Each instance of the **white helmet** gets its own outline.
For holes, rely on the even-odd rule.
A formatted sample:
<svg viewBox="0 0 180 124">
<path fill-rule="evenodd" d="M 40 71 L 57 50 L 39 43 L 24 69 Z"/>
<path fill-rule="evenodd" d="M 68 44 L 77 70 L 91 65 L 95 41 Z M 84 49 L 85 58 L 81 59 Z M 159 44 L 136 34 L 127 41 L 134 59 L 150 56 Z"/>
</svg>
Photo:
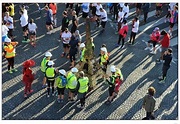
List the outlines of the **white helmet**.
<svg viewBox="0 0 180 124">
<path fill-rule="evenodd" d="M 71 72 L 78 72 L 78 69 L 75 67 L 74 66 L 71 70 Z"/>
<path fill-rule="evenodd" d="M 102 51 L 106 53 L 107 53 L 107 49 L 104 47 L 102 47 L 101 50 Z"/>
<path fill-rule="evenodd" d="M 7 37 L 6 37 L 4 42 L 10 43 L 11 41 L 11 39 Z"/>
<path fill-rule="evenodd" d="M 82 43 L 80 44 L 80 48 L 82 48 L 86 46 L 84 45 L 86 44 Z"/>
<path fill-rule="evenodd" d="M 49 52 L 46 52 L 45 55 L 47 57 L 51 57 L 53 55 Z"/>
<path fill-rule="evenodd" d="M 60 69 L 62 70 L 59 70 L 59 73 L 65 76 L 66 76 L 66 71 L 64 69 Z"/>
<path fill-rule="evenodd" d="M 56 64 L 52 61 L 49 61 L 48 63 L 48 67 L 49 66 Z"/>
<path fill-rule="evenodd" d="M 113 64 L 110 68 L 111 72 L 116 72 L 116 68 Z"/>
</svg>

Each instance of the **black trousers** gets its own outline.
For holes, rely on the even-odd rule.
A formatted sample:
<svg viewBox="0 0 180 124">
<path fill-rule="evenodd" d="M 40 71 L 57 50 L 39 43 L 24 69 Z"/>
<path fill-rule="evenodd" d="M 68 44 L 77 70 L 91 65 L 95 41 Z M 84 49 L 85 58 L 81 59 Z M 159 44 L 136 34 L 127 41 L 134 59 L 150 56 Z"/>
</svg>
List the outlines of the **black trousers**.
<svg viewBox="0 0 180 124">
<path fill-rule="evenodd" d="M 80 102 L 81 106 L 84 106 L 85 104 L 86 92 L 82 94 L 81 93 L 82 97 L 80 98 Z"/>
<path fill-rule="evenodd" d="M 125 46 L 124 45 L 124 42 L 125 38 L 121 35 L 119 35 L 118 45 L 120 45 L 120 42 L 122 38 L 122 43 L 121 47 Z"/>
<path fill-rule="evenodd" d="M 144 22 L 146 23 L 148 15 L 148 12 L 144 12 Z"/>
<path fill-rule="evenodd" d="M 155 118 L 153 114 L 151 113 L 153 112 L 146 112 L 146 117 L 141 120 L 154 120 Z"/>
<path fill-rule="evenodd" d="M 130 37 L 130 44 L 132 39 L 133 40 L 132 43 L 133 45 L 135 40 L 136 34 L 136 33 L 132 31 Z"/>
<path fill-rule="evenodd" d="M 166 77 L 168 69 L 171 67 L 164 65 L 163 66 L 162 70 L 163 74 L 163 80 L 164 78 L 165 77 Z"/>
<path fill-rule="evenodd" d="M 14 57 L 10 58 L 6 58 L 8 62 L 8 70 L 10 70 L 10 66 L 13 70 L 14 68 Z"/>
<path fill-rule="evenodd" d="M 50 85 L 52 88 L 52 93 L 54 93 L 54 81 L 56 80 L 48 80 L 47 78 L 47 80 L 48 88 L 47 86 L 48 96 L 50 93 Z"/>
</svg>

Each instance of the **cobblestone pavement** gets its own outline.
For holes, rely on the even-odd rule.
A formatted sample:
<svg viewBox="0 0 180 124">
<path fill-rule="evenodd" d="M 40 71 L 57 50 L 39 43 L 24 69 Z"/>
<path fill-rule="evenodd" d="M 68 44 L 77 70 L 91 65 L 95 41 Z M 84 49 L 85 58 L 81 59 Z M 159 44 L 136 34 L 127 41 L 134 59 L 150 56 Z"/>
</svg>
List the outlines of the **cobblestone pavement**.
<svg viewBox="0 0 180 124">
<path fill-rule="evenodd" d="M 124 49 L 114 48 L 119 36 L 115 33 L 115 24 L 112 20 L 109 14 L 109 20 L 107 24 L 106 30 L 103 34 L 99 34 L 98 29 L 94 30 L 94 23 L 91 24 L 92 32 L 92 36 L 94 37 L 95 49 L 95 53 L 99 53 L 99 51 L 101 44 L 106 43 L 108 50 L 110 53 L 110 63 L 115 65 L 121 69 L 125 80 L 120 89 L 119 95 L 109 107 L 103 103 L 107 100 L 108 94 L 108 86 L 97 77 L 97 87 L 87 95 L 86 104 L 85 109 L 81 110 L 75 106 L 80 102 L 71 103 L 67 102 L 67 90 L 65 96 L 65 102 L 62 104 L 58 104 L 55 97 L 46 98 L 46 90 L 41 88 L 43 75 L 40 71 L 40 63 L 46 51 L 49 51 L 53 53 L 52 59 L 55 63 L 56 69 L 65 68 L 68 72 L 69 60 L 64 58 L 60 58 L 60 54 L 62 53 L 62 45 L 59 40 L 59 33 L 60 27 L 56 28 L 54 34 L 46 35 L 44 9 L 40 14 L 35 4 L 28 4 L 29 8 L 28 12 L 29 14 L 29 18 L 33 18 L 38 27 L 37 34 L 37 38 L 38 40 L 36 49 L 30 45 L 21 42 L 22 38 L 22 30 L 20 27 L 19 20 L 20 16 L 18 12 L 19 8 L 19 4 L 15 4 L 16 13 L 15 18 L 15 29 L 14 33 L 19 44 L 17 47 L 17 55 L 15 59 L 15 66 L 19 71 L 10 75 L 7 71 L 7 61 L 2 57 L 2 120 L 53 120 L 79 120 L 83 119 L 92 120 L 104 120 L 108 119 L 113 120 L 115 119 L 120 120 L 141 120 L 145 115 L 145 111 L 141 108 L 143 95 L 145 95 L 149 86 L 155 87 L 157 91 L 155 95 L 157 101 L 156 108 L 160 108 L 154 113 L 158 120 L 178 120 L 178 94 L 177 96 L 178 88 L 178 64 L 177 27 L 177 23 L 174 27 L 173 36 L 171 40 L 171 46 L 173 50 L 174 56 L 171 68 L 169 69 L 167 78 L 165 84 L 159 84 L 158 77 L 161 73 L 162 64 L 156 64 L 155 60 L 161 56 L 159 52 L 155 55 L 151 55 L 149 52 L 144 50 L 145 44 L 142 40 L 149 41 L 149 35 L 157 25 L 160 29 L 164 29 L 168 31 L 168 23 L 164 23 L 164 16 L 167 10 L 166 9 L 167 5 L 163 7 L 163 12 L 161 17 L 157 18 L 154 17 L 155 9 L 154 3 L 151 6 L 151 10 L 149 13 L 148 21 L 146 25 L 140 25 L 140 30 L 137 36 L 136 43 L 133 47 L 126 44 Z M 32 70 L 37 74 L 32 86 L 34 93 L 26 99 L 23 98 L 23 94 L 24 86 L 22 82 L 22 63 L 28 59 L 32 59 L 36 61 L 36 65 Z M 58 21 L 57 25 L 61 26 L 62 12 L 65 8 L 65 4 L 60 4 L 58 4 L 58 11 L 57 15 Z M 80 26 L 79 28 L 80 32 L 83 36 L 83 41 L 85 38 L 85 28 L 82 24 L 82 20 L 80 17 Z M 130 7 L 130 15 L 128 20 L 132 20 L 135 15 L 134 13 L 135 7 Z M 131 23 L 130 26 L 128 37 L 131 29 Z M 44 6 L 41 2 L 40 7 Z M 139 19 L 142 20 L 143 16 Z"/>
</svg>

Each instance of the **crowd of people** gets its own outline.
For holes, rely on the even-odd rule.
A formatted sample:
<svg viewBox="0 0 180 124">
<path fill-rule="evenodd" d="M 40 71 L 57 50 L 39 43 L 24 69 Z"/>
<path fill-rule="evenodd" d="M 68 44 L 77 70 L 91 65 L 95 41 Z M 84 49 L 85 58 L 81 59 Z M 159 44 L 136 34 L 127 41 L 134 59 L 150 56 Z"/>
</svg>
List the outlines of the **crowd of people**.
<svg viewBox="0 0 180 124">
<path fill-rule="evenodd" d="M 107 6 L 109 10 L 107 13 L 103 4 L 99 3 L 67 3 L 66 8 L 62 13 L 62 18 L 61 29 L 59 34 L 63 47 L 63 52 L 61 57 L 66 57 L 70 60 L 71 64 L 69 68 L 71 69 L 70 72 L 67 72 L 63 69 L 57 70 L 53 67 L 54 63 L 51 59 L 52 55 L 50 52 L 46 52 L 45 56 L 42 60 L 41 65 L 41 70 L 44 76 L 42 84 L 42 88 L 47 88 L 47 97 L 54 96 L 55 94 L 55 90 L 54 86 L 57 86 L 58 103 L 63 103 L 65 89 L 69 91 L 68 98 L 70 102 L 75 102 L 74 98 L 77 92 L 80 100 L 80 105 L 77 107 L 84 108 L 85 106 L 85 100 L 88 89 L 89 79 L 84 75 L 86 74 L 82 71 L 79 72 L 79 76 L 77 76 L 78 69 L 75 67 L 77 58 L 80 62 L 86 61 L 85 56 L 86 46 L 86 42 L 82 42 L 82 37 L 80 31 L 78 30 L 79 22 L 78 18 L 82 11 L 82 17 L 84 20 L 84 25 L 86 22 L 86 18 L 88 18 L 94 23 L 96 28 L 100 29 L 102 33 L 106 30 L 106 25 L 108 18 L 108 13 L 112 13 L 112 16 L 115 22 L 117 22 L 118 31 L 119 38 L 116 46 L 122 49 L 125 47 L 125 40 L 127 36 L 130 28 L 131 29 L 130 38 L 128 42 L 131 46 L 135 44 L 136 36 L 138 34 L 140 23 L 146 24 L 148 20 L 148 14 L 151 4 L 149 3 L 137 3 L 132 5 L 136 5 L 136 15 L 132 21 L 132 25 L 128 25 L 128 21 L 129 13 L 129 3 L 108 3 Z M 160 44 L 162 49 L 160 57 L 157 61 L 157 63 L 163 62 L 163 75 L 159 79 L 160 81 L 164 81 L 166 77 L 167 71 L 170 67 L 170 64 L 172 60 L 172 49 L 168 47 L 170 47 L 170 39 L 173 35 L 173 26 L 177 23 L 178 19 L 178 7 L 176 3 L 170 3 L 168 7 L 168 12 L 165 19 L 165 23 L 169 20 L 169 31 L 164 30 L 160 31 L 159 27 L 155 28 L 150 35 L 150 39 L 147 43 L 145 50 L 151 50 L 151 54 L 156 54 L 156 45 Z M 18 70 L 14 68 L 15 47 L 19 43 L 14 41 L 14 29 L 15 25 L 14 20 L 14 16 L 15 12 L 13 3 L 2 3 L 2 32 L 3 54 L 8 62 L 8 71 L 10 74 Z M 117 95 L 121 84 L 123 83 L 123 76 L 120 69 L 112 64 L 110 70 L 113 75 L 107 75 L 106 73 L 109 62 L 109 54 L 105 44 L 102 44 L 100 51 L 99 64 L 102 70 L 102 77 L 109 86 L 109 97 L 106 103 L 110 104 Z M 28 13 L 27 6 L 23 4 L 20 8 L 19 15 L 20 13 L 20 24 L 22 28 L 23 34 L 23 42 L 29 43 L 34 47 L 36 47 L 36 31 L 38 27 L 32 18 L 30 20 L 28 17 Z M 39 11 L 46 10 L 46 23 L 47 35 L 51 35 L 55 31 L 52 29 L 57 28 L 57 18 L 56 14 L 58 10 L 56 3 L 45 3 L 45 5 L 42 9 L 37 2 L 36 4 Z M 28 94 L 32 93 L 31 85 L 34 79 L 34 75 L 32 72 L 31 67 L 35 65 L 35 62 L 32 60 L 28 60 L 23 63 L 23 81 L 25 85 L 24 97 L 27 98 Z M 154 108 L 155 100 L 154 96 L 155 90 L 152 86 L 148 90 L 148 95 L 146 95 L 143 102 L 143 106 L 147 112 L 147 119 L 154 119 L 152 115 Z M 156 7 L 155 18 L 160 17 L 162 12 L 162 8 L 163 4 L 159 3 L 156 3 Z M 141 15 L 143 11 L 144 18 L 143 22 L 138 21 Z M 71 30 L 69 27 L 70 20 L 72 20 L 72 25 Z M 92 38 L 92 49 L 96 48 L 93 42 Z M 147 102 L 153 102 L 153 107 Z M 151 44 L 153 44 L 153 49 L 150 48 Z M 148 109 L 149 105 L 152 109 Z"/>
</svg>

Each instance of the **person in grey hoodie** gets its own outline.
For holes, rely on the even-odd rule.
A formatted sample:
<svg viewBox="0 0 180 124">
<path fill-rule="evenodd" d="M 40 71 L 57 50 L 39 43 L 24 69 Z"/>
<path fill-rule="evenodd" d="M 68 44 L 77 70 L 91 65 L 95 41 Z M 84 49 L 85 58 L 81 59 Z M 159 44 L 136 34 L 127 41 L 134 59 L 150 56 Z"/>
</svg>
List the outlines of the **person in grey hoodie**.
<svg viewBox="0 0 180 124">
<path fill-rule="evenodd" d="M 154 87 L 149 87 L 148 90 L 148 95 L 147 93 L 143 99 L 143 103 L 142 108 L 144 108 L 146 112 L 146 117 L 142 119 L 145 120 L 154 120 L 155 118 L 153 114 L 155 106 L 156 101 L 154 97 L 155 92 L 156 92 Z"/>
</svg>

